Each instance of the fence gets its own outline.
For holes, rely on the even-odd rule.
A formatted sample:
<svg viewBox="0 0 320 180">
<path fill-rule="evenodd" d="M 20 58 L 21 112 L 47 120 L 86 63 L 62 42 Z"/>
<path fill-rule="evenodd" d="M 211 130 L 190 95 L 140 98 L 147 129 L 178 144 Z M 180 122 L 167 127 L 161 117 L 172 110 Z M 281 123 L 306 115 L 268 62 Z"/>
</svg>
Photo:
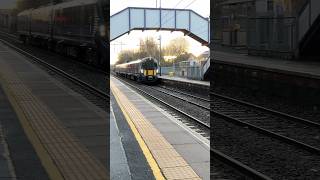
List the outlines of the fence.
<svg viewBox="0 0 320 180">
<path fill-rule="evenodd" d="M 202 80 L 203 78 L 203 69 L 202 64 L 204 64 L 204 62 L 198 63 L 182 62 L 178 63 L 175 63 L 173 66 L 161 67 L 161 74 L 164 75 L 171 75 L 184 78 L 198 80 Z"/>
</svg>

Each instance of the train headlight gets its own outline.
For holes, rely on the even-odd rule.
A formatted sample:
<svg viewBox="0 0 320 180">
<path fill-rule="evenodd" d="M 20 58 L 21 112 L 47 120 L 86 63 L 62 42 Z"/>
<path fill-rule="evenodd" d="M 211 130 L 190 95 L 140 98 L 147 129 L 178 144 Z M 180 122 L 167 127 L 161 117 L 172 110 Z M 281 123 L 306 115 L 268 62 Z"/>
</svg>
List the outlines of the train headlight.
<svg viewBox="0 0 320 180">
<path fill-rule="evenodd" d="M 99 28 L 100 34 L 102 37 L 106 36 L 106 29 L 104 25 L 101 25 Z"/>
<path fill-rule="evenodd" d="M 156 73 L 159 73 L 159 69 L 158 70 L 157 68 Z"/>
<path fill-rule="evenodd" d="M 142 68 L 140 71 L 140 73 L 143 73 L 144 72 Z"/>
</svg>

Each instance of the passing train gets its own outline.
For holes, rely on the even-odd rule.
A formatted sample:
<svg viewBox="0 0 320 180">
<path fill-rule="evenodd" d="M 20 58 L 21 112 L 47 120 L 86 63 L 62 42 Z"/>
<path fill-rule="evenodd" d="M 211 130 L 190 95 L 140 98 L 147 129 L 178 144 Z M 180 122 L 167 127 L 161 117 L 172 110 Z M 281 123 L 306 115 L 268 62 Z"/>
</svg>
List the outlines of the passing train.
<svg viewBox="0 0 320 180">
<path fill-rule="evenodd" d="M 22 12 L 17 15 L 17 32 L 21 40 L 25 43 L 39 45 L 53 51 L 77 58 L 84 62 L 98 67 L 102 69 L 108 69 L 107 65 L 109 47 L 108 43 L 107 22 L 107 7 L 106 0 L 72 0 L 56 4 L 44 6 L 34 9 L 29 9 Z"/>
<path fill-rule="evenodd" d="M 154 83 L 158 81 L 158 67 L 159 69 L 158 61 L 154 58 L 150 57 L 147 57 L 140 59 L 126 63 L 116 65 L 114 69 L 115 73 L 120 76 L 121 76 L 135 80 L 139 82 L 150 83 Z"/>
</svg>

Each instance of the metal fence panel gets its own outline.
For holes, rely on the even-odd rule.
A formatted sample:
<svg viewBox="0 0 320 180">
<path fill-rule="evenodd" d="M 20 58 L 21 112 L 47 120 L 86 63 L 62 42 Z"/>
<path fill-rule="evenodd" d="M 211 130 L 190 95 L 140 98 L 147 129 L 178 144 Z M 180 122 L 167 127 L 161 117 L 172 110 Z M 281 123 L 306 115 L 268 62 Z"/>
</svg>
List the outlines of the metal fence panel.
<svg viewBox="0 0 320 180">
<path fill-rule="evenodd" d="M 182 63 L 176 63 L 172 66 L 165 67 L 161 67 L 161 74 L 166 75 L 170 75 L 171 72 L 173 76 L 175 76 L 190 79 L 198 80 L 202 80 L 203 78 L 203 70 L 202 63 L 201 63 L 194 65 L 189 64 L 185 63 L 181 64 Z"/>
</svg>

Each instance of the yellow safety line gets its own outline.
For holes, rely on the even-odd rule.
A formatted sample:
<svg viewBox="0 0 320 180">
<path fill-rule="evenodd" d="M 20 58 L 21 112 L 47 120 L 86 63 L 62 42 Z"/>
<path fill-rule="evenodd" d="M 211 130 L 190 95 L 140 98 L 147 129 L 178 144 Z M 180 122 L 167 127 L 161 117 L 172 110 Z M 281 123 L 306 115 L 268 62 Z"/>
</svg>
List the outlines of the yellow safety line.
<svg viewBox="0 0 320 180">
<path fill-rule="evenodd" d="M 117 89 L 114 85 L 112 81 L 110 81 L 110 85 L 112 93 L 113 93 L 115 98 L 129 125 L 140 147 L 143 152 L 144 156 L 146 157 L 147 161 L 153 172 L 154 176 L 157 180 L 163 180 L 165 179 L 156 161 L 152 155 L 149 149 L 141 136 L 133 122 L 133 121 L 124 107 L 119 97 L 118 96 L 118 92 L 115 91 L 115 89 Z"/>
<path fill-rule="evenodd" d="M 2 83 L 2 87 L 6 95 L 16 114 L 17 115 L 20 122 L 24 131 L 34 148 L 42 164 L 49 176 L 51 180 L 62 180 L 64 179 L 61 173 L 58 169 L 56 165 L 52 160 L 50 156 L 31 126 L 26 117 L 23 111 L 20 107 L 18 102 L 16 101 L 15 96 L 10 90 L 8 87 L 8 85 L 5 80 L 1 78 L 0 74 L 0 79 Z"/>
</svg>

